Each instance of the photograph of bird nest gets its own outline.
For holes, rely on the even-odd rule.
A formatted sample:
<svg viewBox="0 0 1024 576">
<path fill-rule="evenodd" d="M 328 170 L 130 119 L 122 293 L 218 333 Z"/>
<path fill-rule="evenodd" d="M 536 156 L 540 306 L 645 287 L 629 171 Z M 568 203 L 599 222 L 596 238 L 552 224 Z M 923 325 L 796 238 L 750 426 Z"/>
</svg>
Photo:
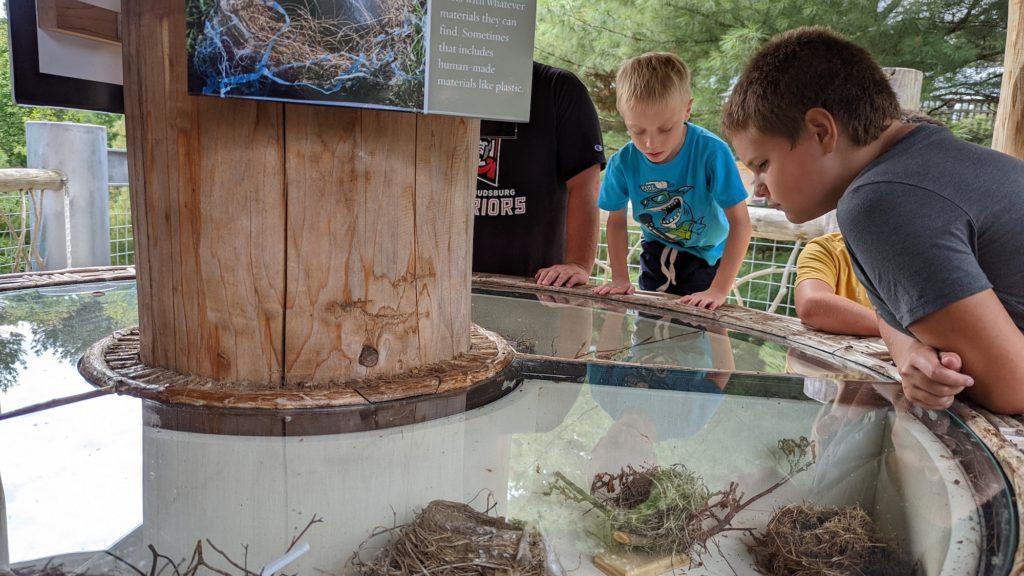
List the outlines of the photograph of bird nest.
<svg viewBox="0 0 1024 576">
<path fill-rule="evenodd" d="M 424 40 L 425 0 L 187 0 L 186 25 L 190 94 L 236 97 L 414 110 L 422 110 L 424 95 Z"/>
</svg>

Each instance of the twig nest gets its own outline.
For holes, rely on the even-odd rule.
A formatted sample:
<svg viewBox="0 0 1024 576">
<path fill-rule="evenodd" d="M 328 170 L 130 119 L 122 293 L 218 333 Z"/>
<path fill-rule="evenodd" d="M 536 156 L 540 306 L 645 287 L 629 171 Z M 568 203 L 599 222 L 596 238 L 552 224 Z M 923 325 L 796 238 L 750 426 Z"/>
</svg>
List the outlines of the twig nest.
<svg viewBox="0 0 1024 576">
<path fill-rule="evenodd" d="M 756 565 L 761 574 L 782 576 L 841 575 L 902 575 L 915 573 L 910 559 L 905 558 L 896 544 L 879 535 L 872 519 L 859 506 L 825 507 L 809 504 L 796 504 L 780 508 L 769 522 L 763 534 L 755 537 L 750 549 L 755 557 Z"/>
<path fill-rule="evenodd" d="M 506 575 L 541 576 L 547 572 L 561 572 L 550 568 L 542 536 L 535 530 L 523 529 L 501 518 L 476 511 L 466 504 L 440 500 L 436 500 L 429 503 L 410 523 L 375 532 L 369 539 L 390 532 L 390 539 L 371 562 L 365 562 L 360 559 L 358 550 L 351 562 L 359 574 L 366 576 L 393 576 L 413 574 L 425 574 L 445 576 Z"/>
</svg>

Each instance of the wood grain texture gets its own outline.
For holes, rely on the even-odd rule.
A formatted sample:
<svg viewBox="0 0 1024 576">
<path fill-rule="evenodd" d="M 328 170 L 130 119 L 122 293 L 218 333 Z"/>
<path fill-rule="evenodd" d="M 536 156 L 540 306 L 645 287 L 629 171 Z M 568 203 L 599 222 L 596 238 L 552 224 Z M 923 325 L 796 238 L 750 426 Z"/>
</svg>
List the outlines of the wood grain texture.
<svg viewBox="0 0 1024 576">
<path fill-rule="evenodd" d="M 920 110 L 923 73 L 917 69 L 893 67 L 884 67 L 883 71 L 889 79 L 890 84 L 896 94 L 901 109 L 916 111 Z"/>
<path fill-rule="evenodd" d="M 121 45 L 122 41 L 120 25 L 120 14 L 116 11 L 77 0 L 36 0 L 37 12 L 39 27 L 45 30 L 58 32 L 115 45 Z"/>
<path fill-rule="evenodd" d="M 129 145 L 129 175 L 136 245 L 143 358 L 149 364 L 216 379 L 261 382 L 280 382 L 284 287 L 284 184 L 281 105 L 191 97 L 186 94 L 186 69 L 184 4 L 173 0 L 154 0 L 143 7 L 136 3 L 125 3 L 125 83 L 126 123 Z"/>
<path fill-rule="evenodd" d="M 131 188 L 138 265 L 142 359 L 150 365 L 217 380 L 291 385 L 393 375 L 450 358 L 469 349 L 471 215 L 479 121 L 362 109 L 289 105 L 187 96 L 184 5 L 176 0 L 157 0 L 143 8 L 131 3 L 125 5 L 126 103 Z"/>
<path fill-rule="evenodd" d="M 392 112 L 287 106 L 288 221 L 288 283 L 286 359 L 287 383 L 316 382 L 395 374 L 424 363 L 419 349 L 415 284 L 414 175 L 416 115 Z"/>
<path fill-rule="evenodd" d="M 1001 90 L 994 130 L 992 148 L 1024 160 L 1024 0 L 1009 0 L 1008 24 Z"/>
<path fill-rule="evenodd" d="M 6 168 L 0 170 L 0 192 L 15 192 L 21 190 L 46 190 L 59 191 L 63 189 L 64 183 L 64 175 L 58 171 L 39 169 Z"/>
<path fill-rule="evenodd" d="M 285 363 L 287 384 L 394 375 L 418 366 L 448 359 L 469 349 L 471 213 L 478 122 L 459 118 L 426 116 L 391 112 L 287 106 L 286 113 L 288 184 L 288 290 Z"/>
<path fill-rule="evenodd" d="M 478 156 L 479 120 L 440 116 L 420 116 L 418 124 L 416 166 L 416 213 L 417 287 L 420 316 L 419 334 L 422 345 L 430 345 L 432 362 L 467 351 L 470 345 L 470 335 L 466 327 L 470 324 L 472 263 L 473 202 Z"/>
</svg>

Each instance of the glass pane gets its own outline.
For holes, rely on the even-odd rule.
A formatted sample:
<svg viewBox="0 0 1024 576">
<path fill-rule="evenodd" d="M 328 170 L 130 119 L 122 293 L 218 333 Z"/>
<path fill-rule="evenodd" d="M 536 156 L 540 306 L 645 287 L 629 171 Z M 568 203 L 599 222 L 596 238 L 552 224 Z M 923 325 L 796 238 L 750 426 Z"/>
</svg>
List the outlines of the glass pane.
<svg viewBox="0 0 1024 576">
<path fill-rule="evenodd" d="M 588 354 L 516 360 L 525 378 L 514 392 L 477 410 L 420 424 L 349 434 L 281 438 L 207 435 L 161 429 L 150 404 L 124 397 L 105 397 L 0 421 L 0 503 L 6 503 L 6 525 L 0 525 L 0 558 L 20 569 L 50 561 L 92 574 L 135 573 L 126 563 L 148 574 L 158 553 L 187 568 L 199 544 L 208 563 L 229 573 L 242 573 L 232 562 L 254 572 L 280 558 L 299 534 L 297 549 L 310 548 L 286 567 L 287 574 L 341 574 L 351 570 L 351 555 L 369 539 L 361 554 L 369 562 L 386 536 L 370 539 L 375 529 L 408 522 L 433 499 L 472 503 L 472 507 L 519 520 L 541 531 L 564 571 L 596 576 L 595 558 L 612 550 L 605 540 L 613 526 L 588 504 L 569 499 L 559 487 L 574 486 L 589 497 L 596 477 L 598 494 L 624 469 L 648 472 L 650 467 L 692 471 L 711 495 L 734 488 L 740 505 L 759 494 L 765 495 L 740 509 L 686 574 L 755 574 L 754 556 L 747 547 L 783 505 L 855 506 L 888 538 L 899 545 L 916 574 L 1008 574 L 1016 544 L 1016 519 L 1009 487 L 986 447 L 950 413 L 918 413 L 904 405 L 897 385 L 727 370 L 713 361 L 716 342 L 730 344 L 736 366 L 769 368 L 754 338 L 672 318 L 647 318 L 648 311 L 595 309 L 573 304 L 556 308 L 515 294 L 474 295 L 474 315 L 479 323 L 498 318 L 535 341 L 535 350 L 557 350 L 571 323 L 561 309 L 591 312 Z M 0 402 L 4 410 L 89 389 L 73 369 L 77 354 L 92 342 L 134 321 L 134 286 L 120 283 L 107 289 L 67 293 L 19 292 L 1 296 L 7 380 Z M 599 336 L 605 323 L 620 321 L 613 331 L 621 349 L 615 358 L 600 358 Z M 813 355 L 828 370 L 851 368 Z M 565 349 L 579 348 L 579 342 L 565 338 Z M 779 343 L 780 348 L 784 369 L 788 349 Z M 798 448 L 788 459 L 782 447 Z"/>
<path fill-rule="evenodd" d="M 862 380 L 877 380 L 878 376 L 840 358 L 793 349 L 787 345 L 701 319 L 654 309 L 627 308 L 622 304 L 605 300 L 553 294 L 512 292 L 476 289 L 473 298 L 473 322 L 505 337 L 522 353 L 576 360 L 595 360 L 634 364 L 743 372 L 813 375 Z"/>
</svg>

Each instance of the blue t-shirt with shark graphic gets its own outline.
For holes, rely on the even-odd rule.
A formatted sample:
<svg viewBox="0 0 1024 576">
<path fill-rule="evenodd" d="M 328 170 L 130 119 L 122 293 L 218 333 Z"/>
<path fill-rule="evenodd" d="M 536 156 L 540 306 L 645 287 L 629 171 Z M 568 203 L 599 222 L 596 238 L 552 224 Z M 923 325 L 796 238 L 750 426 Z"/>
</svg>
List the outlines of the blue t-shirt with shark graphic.
<svg viewBox="0 0 1024 576">
<path fill-rule="evenodd" d="M 675 249 L 693 254 L 713 265 L 722 257 L 729 227 L 724 210 L 746 200 L 747 194 L 735 164 L 734 156 L 726 143 L 708 130 L 688 122 L 683 146 L 675 158 L 664 164 L 654 164 L 631 142 L 618 151 L 608 162 L 601 188 L 598 204 L 601 209 L 608 211 L 623 210 L 632 202 L 633 217 L 641 226 L 645 239 L 658 241 Z"/>
</svg>

